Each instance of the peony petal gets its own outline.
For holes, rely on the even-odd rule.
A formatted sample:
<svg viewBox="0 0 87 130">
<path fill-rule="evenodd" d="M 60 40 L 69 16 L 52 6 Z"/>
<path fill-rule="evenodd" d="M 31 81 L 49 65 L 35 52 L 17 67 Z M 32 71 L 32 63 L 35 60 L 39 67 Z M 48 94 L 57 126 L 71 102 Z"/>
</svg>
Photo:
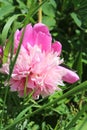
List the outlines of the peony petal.
<svg viewBox="0 0 87 130">
<path fill-rule="evenodd" d="M 14 48 L 15 50 L 18 46 L 20 40 L 21 34 L 22 33 L 18 30 L 17 30 L 14 35 Z"/>
<path fill-rule="evenodd" d="M 28 24 L 26 27 L 24 34 L 22 45 L 26 48 L 28 43 L 33 46 L 34 42 L 33 31 L 33 29 L 31 25 L 32 24 Z"/>
<path fill-rule="evenodd" d="M 62 80 L 63 79 L 65 82 L 72 83 L 70 84 L 74 83 L 79 80 L 79 76 L 74 72 L 70 70 L 60 66 L 58 67 L 63 71 L 67 73 L 63 76 Z"/>
<path fill-rule="evenodd" d="M 37 23 L 39 24 L 34 25 L 33 30 L 34 28 L 34 38 L 36 38 L 35 43 L 36 44 L 37 44 L 42 48 L 42 52 L 43 50 L 46 51 L 50 51 L 51 49 L 51 42 L 52 40 L 51 35 L 48 29 L 48 27 L 41 23 Z"/>
<path fill-rule="evenodd" d="M 35 24 L 33 28 L 35 32 L 39 33 L 40 32 L 45 33 L 47 35 L 51 36 L 51 34 L 50 34 L 47 26 L 41 23 L 36 23 L 38 24 Z"/>
<path fill-rule="evenodd" d="M 34 32 L 32 27 L 31 24 L 28 24 L 25 29 L 24 35 L 23 39 L 22 44 L 26 49 L 27 47 L 27 45 L 28 43 L 33 46 L 35 41 L 34 36 Z M 18 29 L 15 33 L 14 38 L 14 45 L 15 43 L 14 47 L 16 49 L 17 48 L 20 41 L 21 36 L 24 28 L 20 31 Z"/>
<path fill-rule="evenodd" d="M 39 32 L 37 35 L 37 37 L 35 43 L 41 47 L 42 51 L 47 51 L 47 52 L 51 50 L 51 40 L 52 40 L 50 36 L 46 35 L 45 33 Z"/>
<path fill-rule="evenodd" d="M 23 39 L 22 45 L 26 48 L 27 48 L 27 44 L 29 44 L 33 46 L 33 45 L 37 44 L 43 49 L 41 50 L 47 51 L 51 50 L 51 40 L 52 42 L 51 33 L 50 35 L 48 28 L 43 24 L 39 23 L 37 24 L 32 28 L 31 24 L 28 24 L 26 27 Z M 17 30 L 14 37 L 14 42 L 15 46 L 14 44 L 15 47 L 13 48 L 17 48 L 20 41 L 21 36 L 23 31 L 23 28 L 21 31 Z"/>
<path fill-rule="evenodd" d="M 62 46 L 60 42 L 56 41 L 52 44 L 52 50 L 53 48 L 54 52 L 58 52 L 58 56 L 60 56 L 62 50 Z"/>
</svg>

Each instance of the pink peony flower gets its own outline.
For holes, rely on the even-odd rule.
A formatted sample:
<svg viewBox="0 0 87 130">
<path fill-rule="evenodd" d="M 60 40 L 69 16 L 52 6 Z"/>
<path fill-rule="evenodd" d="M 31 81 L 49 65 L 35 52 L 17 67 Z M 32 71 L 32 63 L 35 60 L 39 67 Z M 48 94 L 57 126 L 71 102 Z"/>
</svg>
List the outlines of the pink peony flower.
<svg viewBox="0 0 87 130">
<path fill-rule="evenodd" d="M 10 85 L 11 91 L 17 91 L 19 95 L 20 96 L 24 96 L 24 91 L 26 88 L 26 95 L 33 93 L 33 98 L 35 99 L 39 98 L 39 94 L 40 95 L 43 97 L 47 96 L 53 93 L 57 90 L 61 90 L 59 86 L 63 86 L 64 85 L 63 81 L 65 81 L 69 83 L 73 83 L 79 80 L 79 78 L 77 74 L 76 73 L 61 66 L 61 63 L 63 63 L 63 59 L 60 59 L 60 55 L 61 53 L 62 47 L 61 43 L 57 42 L 57 41 L 52 44 L 52 38 L 50 33 L 48 29 L 44 24 L 41 23 L 35 24 L 33 28 L 29 23 L 26 27 L 22 43 L 20 51 L 15 65 L 13 71 L 10 81 Z M 18 47 L 23 29 L 21 31 L 17 30 L 14 36 L 14 57 L 16 53 L 16 50 Z M 8 62 L 3 64 L 2 68 L 0 70 L 3 73 L 9 74 L 9 64 L 10 62 L 8 57 Z"/>
</svg>

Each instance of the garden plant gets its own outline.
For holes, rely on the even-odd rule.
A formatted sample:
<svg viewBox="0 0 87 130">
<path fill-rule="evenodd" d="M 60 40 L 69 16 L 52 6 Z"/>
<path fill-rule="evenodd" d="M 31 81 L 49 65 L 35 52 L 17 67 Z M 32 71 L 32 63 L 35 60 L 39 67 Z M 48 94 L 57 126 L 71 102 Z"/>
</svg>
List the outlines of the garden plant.
<svg viewBox="0 0 87 130">
<path fill-rule="evenodd" d="M 87 0 L 0 0 L 0 130 L 87 130 Z"/>
</svg>

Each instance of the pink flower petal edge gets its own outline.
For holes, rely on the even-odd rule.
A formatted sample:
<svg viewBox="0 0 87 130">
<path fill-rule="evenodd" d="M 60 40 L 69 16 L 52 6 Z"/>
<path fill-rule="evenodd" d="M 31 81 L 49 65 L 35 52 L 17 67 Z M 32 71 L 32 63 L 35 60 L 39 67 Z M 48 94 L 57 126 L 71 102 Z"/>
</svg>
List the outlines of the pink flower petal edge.
<svg viewBox="0 0 87 130">
<path fill-rule="evenodd" d="M 43 25 L 45 24 L 39 23 L 33 26 L 35 27 L 32 27 L 31 24 L 28 24 L 25 29 L 24 37 L 23 38 L 22 44 L 26 49 L 27 47 L 28 42 L 31 46 L 34 46 L 35 44 L 39 45 L 42 49 L 44 51 L 50 51 L 51 49 L 51 40 L 52 42 L 51 34 L 50 34 L 48 29 L 47 26 Z M 14 41 L 15 49 L 17 48 L 20 41 L 21 36 L 23 29 L 19 31 L 18 29 L 15 33 Z"/>
<path fill-rule="evenodd" d="M 53 48 L 54 52 L 58 52 L 58 56 L 60 56 L 62 48 L 62 46 L 60 42 L 56 41 L 52 44 L 52 50 Z"/>
<path fill-rule="evenodd" d="M 0 64 L 2 64 L 3 54 L 3 48 L 4 47 L 0 46 Z"/>
<path fill-rule="evenodd" d="M 24 96 L 24 92 L 26 86 L 26 96 L 27 95 L 31 93 L 32 93 L 33 98 L 35 99 L 39 98 L 40 94 L 43 97 L 47 96 L 57 91 L 61 90 L 60 86 L 62 86 L 64 85 L 63 81 L 65 81 L 72 84 L 73 83 L 79 80 L 79 76 L 74 72 L 66 68 L 61 66 L 61 63 L 63 63 L 63 59 L 60 58 L 60 55 L 62 50 L 62 46 L 60 42 L 56 41 L 52 44 L 52 37 L 47 26 L 41 23 L 38 23 L 33 26 L 30 24 L 27 25 L 25 29 L 24 35 L 20 51 L 15 65 L 13 71 L 9 84 L 10 86 L 10 90 L 13 91 L 17 91 L 20 97 Z M 24 28 L 20 30 L 18 30 L 16 31 L 14 37 L 14 57 L 20 41 L 20 39 Z M 7 74 L 9 74 L 9 71 L 10 57 L 8 57 L 8 61 L 2 65 L 2 68 L 0 68 L 0 72 Z M 27 85 L 26 82 L 26 78 L 27 80 Z"/>
<path fill-rule="evenodd" d="M 59 66 L 61 70 L 66 72 L 67 73 L 63 76 L 62 80 L 63 78 L 63 81 L 67 82 L 72 84 L 78 81 L 79 80 L 79 76 L 74 72 L 61 66 Z"/>
<path fill-rule="evenodd" d="M 0 46 L 0 55 L 2 58 L 3 54 L 3 48 L 4 47 Z"/>
</svg>

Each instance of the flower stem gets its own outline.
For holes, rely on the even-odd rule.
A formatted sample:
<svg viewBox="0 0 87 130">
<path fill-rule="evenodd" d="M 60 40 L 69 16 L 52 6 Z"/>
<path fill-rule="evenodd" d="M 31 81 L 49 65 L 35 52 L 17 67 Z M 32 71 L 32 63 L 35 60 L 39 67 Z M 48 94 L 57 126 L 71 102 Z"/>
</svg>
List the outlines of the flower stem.
<svg viewBox="0 0 87 130">
<path fill-rule="evenodd" d="M 5 92 L 5 95 L 4 99 L 2 112 L 1 117 L 0 126 L 0 130 L 3 126 L 3 122 L 4 112 L 6 100 L 8 92 L 8 88 L 9 89 L 7 85 Z"/>
<path fill-rule="evenodd" d="M 40 6 L 38 13 L 38 22 L 42 22 L 42 8 Z M 39 0 L 39 5 L 43 4 L 42 3 L 42 0 Z"/>
</svg>

